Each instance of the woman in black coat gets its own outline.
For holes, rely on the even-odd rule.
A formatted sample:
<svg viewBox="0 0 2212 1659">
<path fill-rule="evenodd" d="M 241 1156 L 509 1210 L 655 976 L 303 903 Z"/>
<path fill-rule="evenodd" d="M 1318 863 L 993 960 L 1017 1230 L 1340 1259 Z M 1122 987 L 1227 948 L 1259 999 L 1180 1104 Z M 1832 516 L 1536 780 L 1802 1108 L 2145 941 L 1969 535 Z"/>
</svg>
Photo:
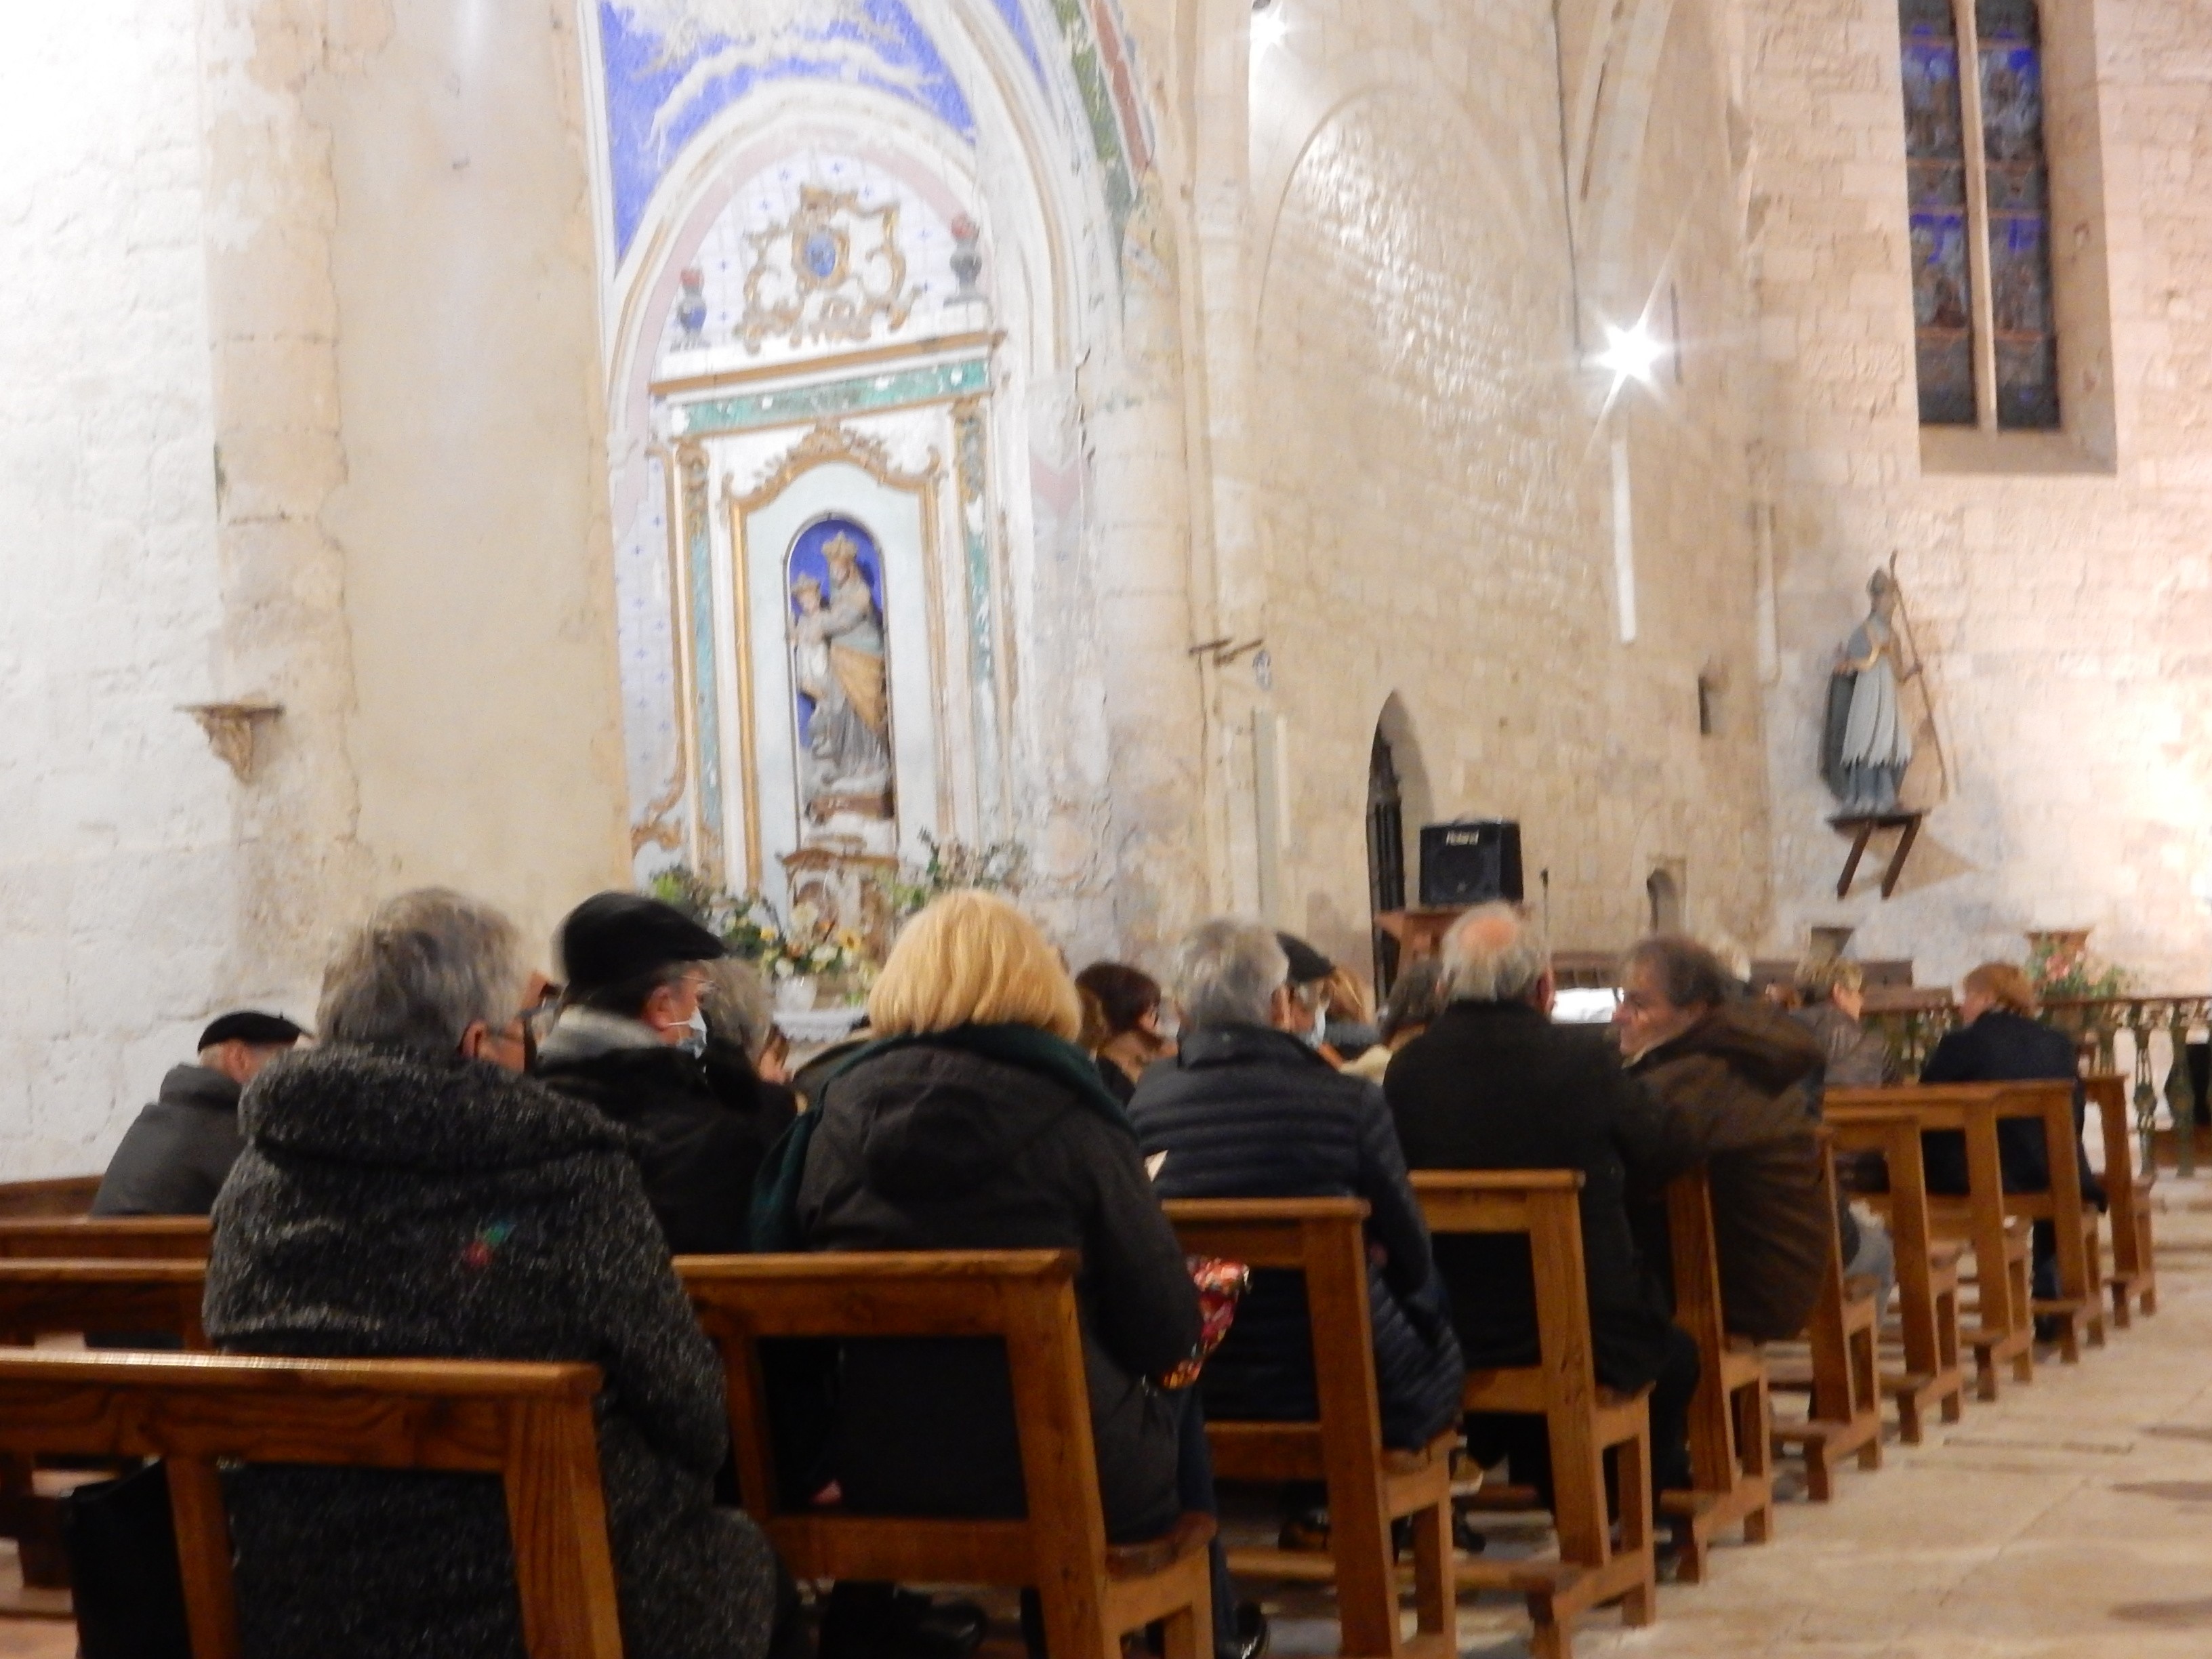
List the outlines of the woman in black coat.
<svg viewBox="0 0 2212 1659">
<path fill-rule="evenodd" d="M 870 997 L 873 1041 L 831 1078 L 797 1132 L 808 1137 L 788 1221 L 808 1249 L 859 1251 L 1075 1248 L 1083 1256 L 1077 1287 L 1102 1499 L 1109 1536 L 1119 1543 L 1162 1536 L 1188 1509 L 1211 1509 L 1211 1475 L 1192 1391 L 1167 1394 L 1152 1382 L 1193 1353 L 1201 1332 L 1196 1297 L 1180 1246 L 1153 1194 L 1127 1119 L 1074 1040 L 1081 1024 L 1079 997 L 1055 952 L 1018 910 L 991 895 L 961 891 L 939 899 L 908 925 Z M 845 1346 L 836 1465 L 846 1503 L 862 1510 L 984 1516 L 1021 1514 L 1024 1498 L 1005 1360 L 991 1343 L 903 1339 Z M 1223 1571 L 1217 1569 L 1217 1646 L 1238 1652 Z M 762 1229 L 775 1243 L 780 1224 L 768 1216 Z"/>
<path fill-rule="evenodd" d="M 2020 968 L 1991 962 L 1970 971 L 1961 986 L 1960 1027 L 1943 1036 L 1923 1065 L 1919 1081 L 1927 1085 L 2062 1079 L 2074 1082 L 2074 1141 L 2084 1198 L 2103 1207 L 2106 1194 L 2080 1149 L 2086 1106 L 2074 1043 L 2063 1034 L 2039 1022 L 2033 989 Z M 2037 1121 L 2001 1119 L 1997 1130 L 2003 1185 L 2008 1192 L 2044 1192 L 2051 1186 L 2045 1131 Z M 1963 1133 L 1958 1131 L 1929 1131 L 1923 1137 L 1929 1191 L 1941 1194 L 1964 1194 L 1969 1187 Z M 2055 1233 L 2048 1223 L 2038 1223 L 2034 1231 L 2034 1295 L 2045 1299 L 2057 1296 Z"/>
<path fill-rule="evenodd" d="M 722 1370 L 679 1285 L 623 1131 L 593 1109 L 521 1077 L 523 983 L 512 925 L 472 901 L 434 890 L 394 899 L 342 951 L 326 973 L 319 1019 L 325 1046 L 272 1065 L 245 1094 L 240 1122 L 247 1143 L 214 1208 L 204 1313 L 208 1334 L 225 1352 L 298 1357 L 573 1360 L 596 1363 L 605 1378 L 597 1405 L 599 1454 L 625 1651 L 657 1659 L 759 1659 L 770 1650 L 781 1589 L 785 1618 L 775 1652 L 805 1651 L 794 1602 L 766 1538 L 747 1517 L 712 1501 L 728 1440 Z M 263 1466 L 236 1473 L 228 1486 L 243 1648 L 248 1657 L 508 1659 L 522 1652 L 507 1515 L 495 1476 Z"/>
</svg>

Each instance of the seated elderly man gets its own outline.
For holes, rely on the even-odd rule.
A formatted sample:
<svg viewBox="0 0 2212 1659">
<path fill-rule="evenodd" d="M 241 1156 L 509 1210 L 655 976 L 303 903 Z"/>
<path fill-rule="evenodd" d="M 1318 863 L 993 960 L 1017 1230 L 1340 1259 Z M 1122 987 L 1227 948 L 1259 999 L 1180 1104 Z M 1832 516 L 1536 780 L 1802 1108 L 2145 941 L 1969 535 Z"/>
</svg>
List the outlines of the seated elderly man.
<svg viewBox="0 0 2212 1659">
<path fill-rule="evenodd" d="M 495 910 L 452 892 L 425 890 L 390 901 L 345 943 L 325 971 L 318 1019 L 324 1046 L 269 1074 L 242 1104 L 246 1149 L 215 1207 L 204 1312 L 208 1335 L 225 1352 L 298 1357 L 589 1360 L 605 1375 L 597 1413 L 599 1456 L 624 1651 L 673 1659 L 760 1659 L 806 1651 L 794 1593 L 757 1526 L 712 1498 L 728 1443 L 722 1367 L 686 1301 L 622 1129 L 595 1110 L 525 1078 L 527 972 L 514 925 Z M 430 1653 L 465 1659 L 523 1652 L 507 1516 L 498 1480 L 479 1475 L 306 1467 L 240 1470 L 228 1486 L 242 1652 L 250 1659 L 313 1654 L 335 1659 Z"/>
<path fill-rule="evenodd" d="M 1623 997 L 1614 1019 L 1631 1073 L 1648 1084 L 1661 1102 L 1662 1138 L 1636 1220 L 1644 1231 L 1647 1255 L 1658 1261 L 1665 1237 L 1664 1205 L 1656 1185 L 1683 1169 L 1705 1164 L 1711 1184 L 1724 1322 L 1730 1333 L 1758 1340 L 1786 1340 L 1802 1332 L 1814 1306 L 1838 1219 L 1827 1202 L 1818 1135 L 1818 1093 L 1826 1053 L 1812 1036 L 1779 1008 L 1741 996 L 1723 963 L 1710 951 L 1685 938 L 1659 935 L 1638 944 L 1625 960 Z"/>
<path fill-rule="evenodd" d="M 1335 1071 L 1310 1042 L 1315 1014 L 1291 985 L 1291 962 L 1274 933 L 1257 923 L 1218 919 L 1201 925 L 1178 948 L 1172 981 L 1182 1029 L 1178 1053 L 1148 1069 L 1128 1107 L 1162 1199 L 1359 1197 L 1370 1204 L 1370 1313 L 1383 1437 L 1389 1447 L 1413 1450 L 1427 1444 L 1457 1416 L 1465 1374 L 1432 1262 L 1430 1240 L 1379 1088 Z M 1209 1417 L 1301 1421 L 1317 1412 L 1304 1285 L 1294 1273 L 1257 1272 L 1226 1340 L 1208 1362 L 1201 1382 Z"/>
<path fill-rule="evenodd" d="M 1686 1413 L 1699 1373 L 1695 1343 L 1676 1326 L 1638 1261 L 1623 1196 L 1629 1175 L 1662 1176 L 1653 1166 L 1664 1139 L 1658 1107 L 1643 1085 L 1622 1073 L 1617 1055 L 1598 1031 L 1551 1023 L 1553 982 L 1545 944 L 1534 925 L 1507 904 L 1488 904 L 1468 913 L 1444 942 L 1442 1014 L 1393 1060 L 1384 1085 L 1407 1160 L 1415 1170 L 1579 1170 L 1585 1178 L 1580 1198 L 1586 1291 L 1599 1381 L 1625 1393 L 1650 1386 L 1655 1486 L 1687 1486 Z M 1539 1359 L 1535 1298 L 1525 1239 L 1462 1236 L 1439 1237 L 1436 1248 L 1467 1363 L 1479 1368 L 1528 1365 Z M 1468 1419 L 1469 1447 L 1486 1463 L 1509 1454 L 1516 1481 L 1549 1489 L 1548 1446 L 1541 1418 L 1486 1413 Z"/>
<path fill-rule="evenodd" d="M 795 1114 L 788 1091 L 763 1090 L 744 1050 L 732 1042 L 714 1043 L 701 1002 L 727 948 L 719 938 L 665 902 L 635 894 L 607 891 L 584 901 L 562 921 L 556 940 L 568 981 L 560 1016 L 539 1051 L 537 1075 L 549 1086 L 590 1104 L 628 1131 L 647 1195 L 675 1255 L 741 1253 L 750 1249 L 752 1187 L 761 1163 Z"/>
<path fill-rule="evenodd" d="M 289 1052 L 307 1033 L 283 1017 L 254 1011 L 239 1011 L 222 1015 L 205 1028 L 198 1043 L 197 1063 L 173 1066 L 162 1079 L 156 1101 L 143 1109 L 117 1148 L 90 1208 L 94 1216 L 206 1216 L 241 1149 L 237 1121 L 241 1092 L 270 1061 Z"/>
</svg>

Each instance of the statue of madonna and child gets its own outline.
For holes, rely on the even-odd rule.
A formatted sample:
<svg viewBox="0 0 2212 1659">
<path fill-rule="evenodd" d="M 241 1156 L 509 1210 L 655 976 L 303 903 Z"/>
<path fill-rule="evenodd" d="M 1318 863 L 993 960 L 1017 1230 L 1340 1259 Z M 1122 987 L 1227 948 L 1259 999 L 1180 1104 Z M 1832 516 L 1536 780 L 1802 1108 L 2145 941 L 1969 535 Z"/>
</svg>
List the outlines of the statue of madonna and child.
<svg viewBox="0 0 2212 1659">
<path fill-rule="evenodd" d="M 822 549 L 829 580 L 803 575 L 792 583 L 791 630 L 796 688 L 812 705 L 805 725 L 806 799 L 811 817 L 849 811 L 870 818 L 891 816 L 890 718 L 883 619 L 854 538 L 839 532 Z"/>
<path fill-rule="evenodd" d="M 1822 775 L 1840 803 L 1840 818 L 1876 817 L 1900 813 L 1899 790 L 1913 757 L 1913 722 L 1903 706 L 1902 687 L 1923 672 L 1917 659 L 1908 662 L 1899 636 L 1900 593 L 1893 576 L 1879 569 L 1869 582 L 1869 613 L 1837 655 L 1830 683 L 1821 755 Z"/>
</svg>

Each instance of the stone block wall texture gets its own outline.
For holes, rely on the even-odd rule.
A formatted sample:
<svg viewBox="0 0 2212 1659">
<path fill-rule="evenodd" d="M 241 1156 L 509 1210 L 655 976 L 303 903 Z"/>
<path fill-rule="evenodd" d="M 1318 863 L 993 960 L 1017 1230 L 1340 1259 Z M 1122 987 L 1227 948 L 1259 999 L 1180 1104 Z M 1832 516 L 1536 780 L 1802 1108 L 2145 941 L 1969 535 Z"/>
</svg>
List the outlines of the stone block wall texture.
<svg viewBox="0 0 2212 1659">
<path fill-rule="evenodd" d="M 2106 248 L 2117 465 L 2076 476 L 1945 476 L 1922 465 L 1915 408 L 1895 7 L 1884 0 L 1743 0 L 1740 85 L 1756 138 L 1750 236 L 1767 374 L 1763 475 L 1775 507 L 1782 661 L 1768 700 L 1777 900 L 1771 945 L 1798 949 L 1811 925 L 1855 925 L 1858 954 L 1915 958 L 1922 981 L 1944 982 L 1984 957 L 2018 959 L 2025 928 L 2094 926 L 2092 951 L 2134 969 L 2141 989 L 2202 988 L 2212 946 L 2203 895 L 2212 870 L 2212 758 L 2204 714 L 2212 687 L 2212 340 L 2203 326 L 2212 299 L 2212 9 L 2181 0 L 2044 0 L 2052 82 L 2095 79 L 2094 108 L 2051 127 L 2060 185 L 2103 169 L 2103 196 L 2057 225 L 2061 249 Z M 1832 805 L 1813 772 L 1818 712 L 1832 654 L 1863 611 L 1866 576 L 1894 555 L 1923 652 L 1951 778 L 1894 900 L 1833 896 L 1844 847 L 1822 820 Z M 2101 389 L 2071 372 L 2063 394 L 2086 410 Z"/>
<path fill-rule="evenodd" d="M 1295 101 L 1328 113 L 1281 146 L 1297 155 L 1281 199 L 1255 202 L 1258 574 L 1233 633 L 1267 638 L 1275 684 L 1266 707 L 1283 720 L 1286 833 L 1276 919 L 1364 968 L 1370 924 L 1364 815 L 1370 743 L 1388 701 L 1400 770 L 1415 772 L 1407 816 L 1512 817 L 1522 823 L 1529 900 L 1547 869 L 1553 937 L 1563 947 L 1612 947 L 1643 930 L 1651 871 L 1674 872 L 1694 927 L 1747 941 L 1764 926 L 1765 830 L 1755 684 L 1752 544 L 1742 510 L 1748 304 L 1731 240 L 1725 88 L 1689 5 L 1672 27 L 1645 142 L 1627 177 L 1577 181 L 1578 230 L 1617 212 L 1613 292 L 1589 294 L 1583 333 L 1645 313 L 1662 334 L 1696 330 L 1704 342 L 1606 409 L 1607 382 L 1582 368 L 1566 222 L 1552 6 L 1533 1 L 1443 8 L 1316 3 L 1294 9 L 1288 40 L 1255 64 L 1253 106 Z M 1627 438 L 1632 482 L 1638 629 L 1624 644 L 1614 597 L 1612 454 L 1615 435 Z M 1702 672 L 1724 707 L 1712 735 L 1701 735 L 1696 709 Z"/>
<path fill-rule="evenodd" d="M 234 840 L 231 778 L 179 706 L 222 693 L 215 673 L 225 613 L 216 557 L 196 0 L 91 0 L 84 6 L 0 8 L 0 1176 L 90 1168 L 92 1151 L 119 1133 L 131 1102 L 188 1043 L 234 945 L 240 858 Z M 240 980 L 239 992 L 277 988 Z"/>
</svg>

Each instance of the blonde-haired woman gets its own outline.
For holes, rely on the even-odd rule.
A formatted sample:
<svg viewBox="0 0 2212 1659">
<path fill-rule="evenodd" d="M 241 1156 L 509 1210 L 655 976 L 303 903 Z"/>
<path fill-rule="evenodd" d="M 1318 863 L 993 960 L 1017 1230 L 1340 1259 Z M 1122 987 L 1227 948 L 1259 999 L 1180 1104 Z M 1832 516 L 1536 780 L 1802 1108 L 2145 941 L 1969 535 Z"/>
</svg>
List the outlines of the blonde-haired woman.
<svg viewBox="0 0 2212 1659">
<path fill-rule="evenodd" d="M 868 1008 L 875 1039 L 833 1074 L 823 1091 L 790 1201 L 792 1231 L 806 1249 L 863 1251 L 1075 1248 L 1083 1258 L 1078 1285 L 1101 1495 L 1109 1537 L 1121 1543 L 1164 1535 L 1189 1507 L 1211 1507 L 1211 1477 L 1193 1390 L 1170 1395 L 1147 1380 L 1170 1371 L 1195 1349 L 1200 1329 L 1196 1296 L 1178 1243 L 1153 1194 L 1130 1124 L 1080 1047 L 1081 999 L 1058 953 L 1027 916 L 995 895 L 961 890 L 938 899 L 908 924 L 874 985 Z M 988 1516 L 1020 1514 L 1023 1492 L 1004 1357 L 989 1343 L 906 1340 L 848 1345 L 841 1376 L 836 1470 L 846 1503 L 865 1511 Z M 1239 1653 L 1226 1607 L 1217 1613 L 1218 1646 Z M 846 1645 L 839 1619 L 824 1626 L 824 1651 Z"/>
<path fill-rule="evenodd" d="M 2074 1044 L 2066 1036 L 2039 1022 L 2036 995 L 2025 973 L 2014 964 L 1993 961 L 1976 967 L 1964 978 L 1959 1000 L 1960 1027 L 1942 1037 L 1923 1066 L 1921 1082 L 1934 1084 L 2064 1079 L 2075 1081 L 2075 1146 L 2084 1194 L 2102 1207 L 2105 1192 L 2080 1151 L 2085 1104 Z M 2050 1174 L 2043 1128 L 2033 1121 L 2001 1120 L 1997 1128 L 2003 1184 L 2008 1192 L 2048 1191 Z M 1930 1192 L 1961 1194 L 1969 1189 L 1963 1134 L 1956 1131 L 1934 1131 L 1923 1135 L 1928 1184 Z M 2048 1223 L 2035 1223 L 2033 1249 L 2034 1296 L 2043 1299 L 2057 1297 L 2054 1231 Z M 2057 1322 L 2039 1318 L 2039 1334 L 2048 1334 Z"/>
</svg>

